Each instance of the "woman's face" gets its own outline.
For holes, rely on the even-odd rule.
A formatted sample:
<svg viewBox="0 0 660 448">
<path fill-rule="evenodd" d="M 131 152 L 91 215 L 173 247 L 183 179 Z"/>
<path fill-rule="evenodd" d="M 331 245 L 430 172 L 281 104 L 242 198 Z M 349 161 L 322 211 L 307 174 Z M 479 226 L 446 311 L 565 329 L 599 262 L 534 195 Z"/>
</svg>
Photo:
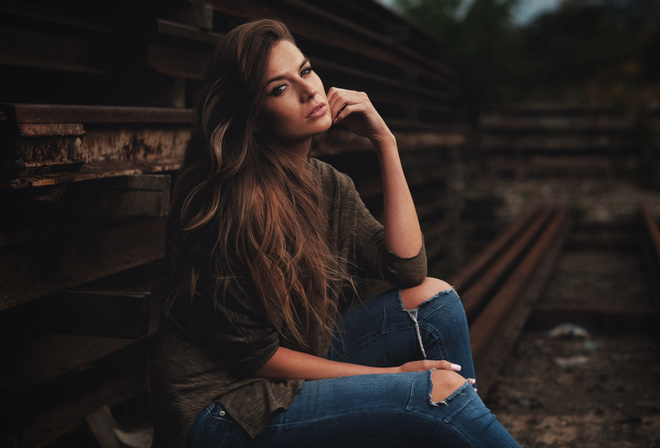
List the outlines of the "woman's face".
<svg viewBox="0 0 660 448">
<path fill-rule="evenodd" d="M 311 68 L 310 62 L 292 42 L 283 40 L 276 43 L 271 49 L 264 83 L 265 97 L 260 116 L 261 130 L 269 142 L 278 148 L 299 151 L 307 151 L 312 136 L 328 130 L 332 123 L 331 113 L 322 82 L 318 76 Z"/>
</svg>

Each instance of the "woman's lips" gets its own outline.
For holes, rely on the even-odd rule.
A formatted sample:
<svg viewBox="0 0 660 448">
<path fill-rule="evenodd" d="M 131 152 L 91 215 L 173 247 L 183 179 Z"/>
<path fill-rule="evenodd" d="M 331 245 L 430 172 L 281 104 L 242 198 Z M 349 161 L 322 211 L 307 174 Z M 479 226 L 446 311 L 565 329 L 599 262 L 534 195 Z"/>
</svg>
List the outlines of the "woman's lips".
<svg viewBox="0 0 660 448">
<path fill-rule="evenodd" d="M 319 103 L 310 113 L 307 117 L 308 118 L 318 118 L 324 115 L 325 115 L 326 111 L 327 111 L 327 107 L 325 103 Z"/>
</svg>

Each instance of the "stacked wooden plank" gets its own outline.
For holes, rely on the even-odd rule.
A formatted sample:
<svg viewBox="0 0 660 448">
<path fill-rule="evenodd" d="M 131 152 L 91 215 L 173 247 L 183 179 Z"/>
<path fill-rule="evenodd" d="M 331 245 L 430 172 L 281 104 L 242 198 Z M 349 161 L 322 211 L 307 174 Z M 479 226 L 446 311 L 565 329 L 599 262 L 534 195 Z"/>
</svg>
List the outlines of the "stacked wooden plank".
<svg viewBox="0 0 660 448">
<path fill-rule="evenodd" d="M 634 120 L 622 116 L 612 104 L 583 102 L 569 103 L 521 103 L 505 105 L 481 117 L 480 125 L 482 134 L 481 143 L 483 149 L 492 153 L 511 154 L 582 155 L 614 155 L 636 150 L 635 134 L 636 130 Z"/>
<path fill-rule="evenodd" d="M 502 105 L 482 116 L 479 125 L 479 146 L 495 175 L 519 179 L 540 179 L 561 177 L 572 178 L 584 177 L 593 178 L 611 178 L 628 172 L 639 164 L 642 132 L 637 120 L 624 114 L 622 110 L 607 102 L 523 102 Z"/>
</svg>

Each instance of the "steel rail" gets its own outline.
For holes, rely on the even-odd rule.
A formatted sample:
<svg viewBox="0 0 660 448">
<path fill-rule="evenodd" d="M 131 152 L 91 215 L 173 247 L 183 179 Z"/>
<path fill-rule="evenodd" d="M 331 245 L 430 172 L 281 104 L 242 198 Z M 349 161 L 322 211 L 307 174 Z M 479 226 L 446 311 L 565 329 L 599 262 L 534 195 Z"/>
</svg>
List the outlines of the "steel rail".
<svg viewBox="0 0 660 448">
<path fill-rule="evenodd" d="M 463 298 L 465 310 L 469 321 L 474 320 L 484 306 L 488 297 L 503 284 L 507 282 L 511 271 L 517 264 L 520 258 L 535 240 L 552 214 L 551 210 L 544 210 L 512 241 L 507 246 L 497 259 L 493 261 L 474 284 L 464 292 L 460 292 Z"/>
<path fill-rule="evenodd" d="M 568 209 L 563 209 L 556 212 L 546 227 L 502 287 L 470 326 L 470 336 L 475 368 L 478 374 L 479 387 L 483 394 L 487 394 L 495 379 L 497 372 L 503 363 L 508 353 L 515 343 L 539 295 L 523 301 L 526 287 L 534 281 L 544 263 L 552 264 L 547 259 L 550 254 L 561 245 L 568 223 Z M 504 344 L 500 350 L 492 350 L 495 343 Z M 520 307 L 528 312 L 520 313 Z"/>
<path fill-rule="evenodd" d="M 478 277 L 499 254 L 510 244 L 513 239 L 527 227 L 533 218 L 539 213 L 539 209 L 533 209 L 528 212 L 518 219 L 501 233 L 494 242 L 493 242 L 470 262 L 460 271 L 451 278 L 450 283 L 458 288 L 468 288 L 476 281 Z"/>
<path fill-rule="evenodd" d="M 540 207 L 527 213 L 502 232 L 498 238 L 451 280 L 462 297 L 468 318 L 471 343 L 480 394 L 486 396 L 498 372 L 521 332 L 559 255 L 569 227 L 569 215 L 568 208 L 553 209 L 546 207 Z"/>
</svg>

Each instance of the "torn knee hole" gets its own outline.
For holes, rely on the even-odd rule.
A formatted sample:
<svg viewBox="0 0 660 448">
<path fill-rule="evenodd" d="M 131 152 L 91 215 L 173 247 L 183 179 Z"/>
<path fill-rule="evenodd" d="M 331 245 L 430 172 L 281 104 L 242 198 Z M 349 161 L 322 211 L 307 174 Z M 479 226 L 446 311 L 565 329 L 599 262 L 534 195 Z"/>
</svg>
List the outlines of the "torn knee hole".
<svg viewBox="0 0 660 448">
<path fill-rule="evenodd" d="M 401 300 L 405 309 L 409 310 L 417 308 L 423 303 L 429 300 L 442 291 L 447 290 L 452 288 L 450 284 L 442 280 L 430 277 L 426 277 L 420 285 L 414 287 L 402 289 L 401 292 Z"/>
<path fill-rule="evenodd" d="M 433 370 L 431 376 L 432 385 L 431 398 L 431 403 L 442 403 L 447 404 L 446 399 L 466 383 L 466 379 L 457 373 L 449 370 Z"/>
</svg>

